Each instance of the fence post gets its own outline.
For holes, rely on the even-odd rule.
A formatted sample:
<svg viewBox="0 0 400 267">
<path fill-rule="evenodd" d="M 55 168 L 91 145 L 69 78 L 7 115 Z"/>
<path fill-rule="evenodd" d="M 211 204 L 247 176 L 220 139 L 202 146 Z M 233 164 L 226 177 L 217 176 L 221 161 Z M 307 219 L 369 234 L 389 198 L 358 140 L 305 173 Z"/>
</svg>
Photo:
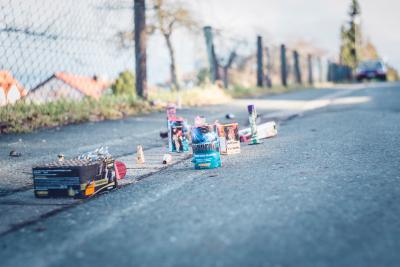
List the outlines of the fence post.
<svg viewBox="0 0 400 267">
<path fill-rule="evenodd" d="M 312 59 L 312 55 L 310 54 L 309 53 L 307 59 L 308 65 L 307 63 L 308 67 L 308 83 L 311 85 L 313 85 L 313 72 Z"/>
<path fill-rule="evenodd" d="M 268 47 L 265 48 L 266 54 L 266 72 L 267 70 L 266 79 L 266 84 L 268 88 L 270 88 L 272 87 L 271 74 L 271 68 L 272 70 L 271 61 L 270 51 Z"/>
<path fill-rule="evenodd" d="M 134 0 L 134 18 L 135 30 L 134 34 L 135 40 L 135 58 L 136 74 L 135 72 L 136 80 L 136 87 L 137 95 L 143 98 L 143 99 L 147 99 L 148 94 L 147 89 L 147 77 L 146 54 L 146 43 L 147 39 L 146 32 L 145 7 L 145 0 Z"/>
<path fill-rule="evenodd" d="M 263 85 L 264 76 L 263 63 L 263 51 L 262 38 L 261 36 L 257 36 L 257 85 L 258 87 L 262 87 Z"/>
<path fill-rule="evenodd" d="M 299 54 L 295 49 L 293 52 L 294 65 L 294 69 L 295 79 L 296 83 L 301 85 L 302 83 L 302 79 L 300 66 L 299 59 Z"/>
<path fill-rule="evenodd" d="M 319 83 L 323 83 L 324 82 L 323 73 L 324 71 L 322 63 L 321 57 L 318 57 L 317 60 L 318 67 Z"/>
<path fill-rule="evenodd" d="M 206 43 L 206 46 L 209 64 L 210 70 L 210 79 L 213 84 L 217 79 L 217 74 L 218 70 L 217 65 L 215 53 L 213 42 L 213 35 L 211 26 L 205 26 L 203 29 L 204 34 Z"/>
<path fill-rule="evenodd" d="M 282 85 L 286 87 L 287 85 L 287 73 L 286 52 L 286 48 L 284 44 L 282 44 L 281 47 L 281 77 Z"/>
</svg>

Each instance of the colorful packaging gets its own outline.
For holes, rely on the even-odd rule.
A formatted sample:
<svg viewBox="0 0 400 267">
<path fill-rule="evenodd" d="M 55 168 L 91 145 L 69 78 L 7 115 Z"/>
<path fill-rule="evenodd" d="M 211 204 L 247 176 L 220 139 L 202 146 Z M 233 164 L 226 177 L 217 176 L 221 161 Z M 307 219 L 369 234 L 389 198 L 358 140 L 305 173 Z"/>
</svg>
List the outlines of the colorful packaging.
<svg viewBox="0 0 400 267">
<path fill-rule="evenodd" d="M 264 139 L 273 137 L 277 135 L 278 133 L 277 126 L 274 120 L 266 123 L 258 125 L 257 127 L 258 135 L 259 139 Z M 244 129 L 239 131 L 240 141 L 243 142 L 250 142 L 251 138 L 251 130 L 250 128 L 246 128 Z"/>
<path fill-rule="evenodd" d="M 173 105 L 169 105 L 166 109 L 167 120 L 168 138 L 168 142 L 169 152 L 185 152 L 189 151 L 189 128 L 185 120 L 176 116 L 176 107 Z"/>
<path fill-rule="evenodd" d="M 252 145 L 261 143 L 259 140 L 256 123 L 257 115 L 256 109 L 254 105 L 248 105 L 249 121 L 251 132 L 251 137 L 250 144 Z"/>
<path fill-rule="evenodd" d="M 174 120 L 170 120 L 168 121 L 169 151 L 172 152 L 185 152 L 189 151 L 189 143 L 188 138 L 189 130 L 185 121 L 181 118 L 175 118 Z"/>
<path fill-rule="evenodd" d="M 235 154 L 240 153 L 240 143 L 239 134 L 238 123 L 231 123 L 229 124 L 217 124 L 216 126 L 220 144 L 220 153 L 226 155 Z"/>
<path fill-rule="evenodd" d="M 210 169 L 220 167 L 221 163 L 219 147 L 219 139 L 214 126 L 210 125 L 203 125 L 201 126 L 193 127 L 191 132 L 192 140 L 193 157 L 192 161 L 195 165 L 195 169 Z"/>
</svg>

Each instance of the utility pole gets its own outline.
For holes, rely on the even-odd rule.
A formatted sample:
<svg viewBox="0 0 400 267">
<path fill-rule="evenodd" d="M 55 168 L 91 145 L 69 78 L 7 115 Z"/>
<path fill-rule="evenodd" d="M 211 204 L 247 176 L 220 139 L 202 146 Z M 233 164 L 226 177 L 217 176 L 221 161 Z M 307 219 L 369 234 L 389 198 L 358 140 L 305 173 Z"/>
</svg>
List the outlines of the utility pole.
<svg viewBox="0 0 400 267">
<path fill-rule="evenodd" d="M 147 39 L 146 30 L 145 2 L 145 0 L 134 0 L 134 16 L 135 30 L 134 34 L 135 40 L 135 52 L 136 74 L 136 87 L 137 95 L 143 98 L 143 99 L 147 99 L 148 95 L 147 88 L 147 77 L 146 54 Z"/>
<path fill-rule="evenodd" d="M 286 55 L 286 48 L 284 44 L 282 44 L 281 47 L 281 81 L 283 86 L 287 87 L 287 65 L 286 60 L 287 62 Z"/>
<path fill-rule="evenodd" d="M 262 38 L 261 36 L 257 36 L 257 86 L 259 87 L 263 87 L 264 74 L 263 65 L 263 51 Z"/>
</svg>

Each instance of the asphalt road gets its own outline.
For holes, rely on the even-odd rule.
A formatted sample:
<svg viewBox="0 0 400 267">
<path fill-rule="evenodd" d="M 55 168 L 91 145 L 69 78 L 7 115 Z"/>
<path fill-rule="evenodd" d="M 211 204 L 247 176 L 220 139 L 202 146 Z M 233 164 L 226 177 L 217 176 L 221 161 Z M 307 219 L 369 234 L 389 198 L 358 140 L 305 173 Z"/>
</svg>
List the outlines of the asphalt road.
<svg viewBox="0 0 400 267">
<path fill-rule="evenodd" d="M 308 100 L 318 98 L 333 91 L 309 91 L 272 98 L 289 109 L 298 110 L 300 115 L 281 123 L 278 138 L 265 140 L 263 144 L 255 146 L 243 145 L 241 155 L 223 157 L 223 168 L 196 172 L 188 160 L 151 176 L 134 185 L 101 196 L 0 237 L 0 266 L 302 266 L 400 266 L 400 121 L 400 84 L 379 84 L 352 91 L 329 102 L 328 106 L 318 106 L 318 101 L 310 104 Z M 115 130 L 115 135 L 121 134 L 120 129 L 138 129 L 131 126 L 117 126 L 133 124 L 134 118 L 123 122 L 106 122 L 102 124 L 75 126 L 59 129 L 60 133 L 42 132 L 32 135 L 38 137 L 64 136 L 64 144 L 74 132 L 74 127 L 96 127 Z M 277 111 L 269 109 L 275 102 L 255 100 L 263 113 Z M 201 112 L 220 118 L 226 107 L 209 108 Z M 238 113 L 239 121 L 244 121 L 245 113 L 239 113 L 241 102 L 230 103 L 230 109 Z M 160 126 L 163 120 L 162 114 L 147 116 Z M 5 143 L 19 137 L 6 137 Z M 124 138 L 120 146 L 128 147 Z M 102 139 L 93 135 L 93 141 Z M 153 127 L 142 122 L 143 127 Z M 314 110 L 310 106 L 321 107 Z"/>
<path fill-rule="evenodd" d="M 166 129 L 165 113 L 152 114 L 120 120 L 81 124 L 39 131 L 34 133 L 13 135 L 0 135 L 0 196 L 24 189 L 32 187 L 31 172 L 31 167 L 36 164 L 55 160 L 59 153 L 64 154 L 66 158 L 74 157 L 80 154 L 97 148 L 101 146 L 108 146 L 111 153 L 115 156 L 125 155 L 135 153 L 137 145 L 141 145 L 146 149 L 163 146 L 163 143 L 159 136 L 160 131 Z M 247 123 L 246 104 L 256 102 L 259 113 L 264 114 L 280 111 L 297 110 L 304 105 L 304 101 L 318 98 L 344 90 L 332 89 L 320 89 L 318 90 L 309 90 L 288 94 L 272 96 L 262 100 L 249 99 L 237 100 L 227 105 L 221 105 L 204 108 L 196 108 L 180 110 L 179 113 L 192 121 L 196 115 L 204 115 L 211 122 L 224 119 L 226 113 L 234 113 L 237 117 L 237 121 L 242 125 Z M 23 157 L 17 158 L 8 157 L 11 149 L 21 153 Z"/>
</svg>

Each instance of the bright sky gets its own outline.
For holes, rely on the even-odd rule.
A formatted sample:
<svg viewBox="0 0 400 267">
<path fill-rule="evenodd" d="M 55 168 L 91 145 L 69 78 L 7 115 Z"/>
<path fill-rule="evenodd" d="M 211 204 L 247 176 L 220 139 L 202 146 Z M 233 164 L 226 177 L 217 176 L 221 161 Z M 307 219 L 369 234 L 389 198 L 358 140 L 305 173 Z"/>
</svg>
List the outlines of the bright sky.
<svg viewBox="0 0 400 267">
<path fill-rule="evenodd" d="M 231 0 L 186 0 L 185 2 L 190 4 L 203 22 L 217 28 L 223 29 L 234 35 L 241 35 L 251 40 L 257 33 L 266 36 L 265 43 L 272 42 L 276 44 L 298 39 L 302 39 L 313 42 L 318 46 L 328 51 L 331 56 L 336 56 L 339 45 L 339 33 L 340 25 L 347 20 L 347 13 L 350 0 Z M 400 24 L 400 0 L 360 0 L 362 11 L 362 23 L 364 35 L 370 38 L 377 48 L 382 57 L 390 64 L 400 70 L 400 35 L 398 31 Z M 185 45 L 179 33 L 175 39 L 177 50 L 178 63 L 185 69 L 190 63 L 188 59 L 193 52 L 193 46 Z M 167 67 L 160 73 L 166 73 Z"/>
<path fill-rule="evenodd" d="M 282 42 L 298 38 L 310 40 L 330 51 L 337 50 L 339 38 L 339 28 L 342 23 L 347 20 L 347 12 L 350 0 L 248 0 L 244 1 L 226 0 L 200 0 L 194 5 L 205 22 L 218 27 L 235 29 L 239 32 L 252 32 L 263 31 L 271 36 L 274 42 Z M 400 0 L 360 0 L 362 11 L 362 23 L 365 35 L 371 38 L 378 48 L 379 52 L 390 62 L 400 67 L 400 53 L 398 49 L 400 42 L 400 35 L 398 31 L 400 24 L 400 17 L 398 12 L 400 8 Z"/>
</svg>

